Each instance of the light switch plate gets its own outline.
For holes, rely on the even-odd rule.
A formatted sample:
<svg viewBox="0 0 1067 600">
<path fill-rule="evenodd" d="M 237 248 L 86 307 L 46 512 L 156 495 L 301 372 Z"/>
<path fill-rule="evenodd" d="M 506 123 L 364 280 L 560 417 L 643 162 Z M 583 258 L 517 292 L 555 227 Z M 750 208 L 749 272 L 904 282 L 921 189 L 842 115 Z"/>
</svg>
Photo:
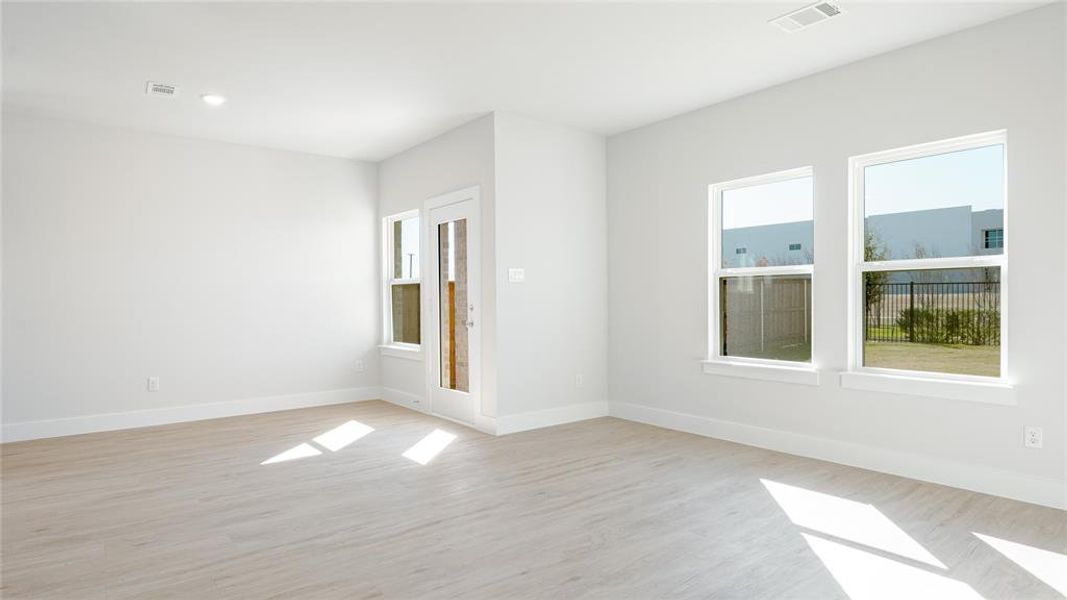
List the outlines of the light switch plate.
<svg viewBox="0 0 1067 600">
<path fill-rule="evenodd" d="M 511 283 L 521 283 L 525 281 L 525 270 L 522 268 L 508 268 L 508 281 Z"/>
</svg>

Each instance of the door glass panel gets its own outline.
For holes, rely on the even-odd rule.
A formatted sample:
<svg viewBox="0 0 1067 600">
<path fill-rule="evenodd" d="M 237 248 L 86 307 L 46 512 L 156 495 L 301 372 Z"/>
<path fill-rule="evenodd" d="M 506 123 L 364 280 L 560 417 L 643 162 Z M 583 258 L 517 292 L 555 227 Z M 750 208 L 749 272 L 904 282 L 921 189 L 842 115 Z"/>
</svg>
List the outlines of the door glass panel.
<svg viewBox="0 0 1067 600">
<path fill-rule="evenodd" d="M 440 311 L 440 387 L 465 392 L 469 392 L 469 363 L 468 324 L 469 320 L 467 246 L 467 219 L 460 219 L 450 222 L 439 224 L 437 230 Z"/>
</svg>

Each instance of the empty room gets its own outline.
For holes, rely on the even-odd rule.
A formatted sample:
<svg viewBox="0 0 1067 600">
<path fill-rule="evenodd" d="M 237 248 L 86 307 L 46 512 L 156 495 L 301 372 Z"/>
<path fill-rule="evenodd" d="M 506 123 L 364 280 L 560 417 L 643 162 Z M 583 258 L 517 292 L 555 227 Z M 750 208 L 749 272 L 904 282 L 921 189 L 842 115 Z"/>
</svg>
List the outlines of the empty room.
<svg viewBox="0 0 1067 600">
<path fill-rule="evenodd" d="M 619 599 L 978 600 L 1067 598 L 1067 3 L 1063 1 L 777 0 L 770 2 L 3 2 L 0 134 L 0 597 L 14 599 Z"/>
</svg>

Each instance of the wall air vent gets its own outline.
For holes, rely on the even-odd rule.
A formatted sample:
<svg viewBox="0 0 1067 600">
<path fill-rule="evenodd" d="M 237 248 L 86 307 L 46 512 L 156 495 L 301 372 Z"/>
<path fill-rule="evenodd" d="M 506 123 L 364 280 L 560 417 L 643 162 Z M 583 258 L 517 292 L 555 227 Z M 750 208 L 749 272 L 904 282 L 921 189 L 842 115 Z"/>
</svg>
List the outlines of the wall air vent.
<svg viewBox="0 0 1067 600">
<path fill-rule="evenodd" d="M 793 32 L 837 16 L 842 12 L 840 7 L 829 2 L 819 2 L 773 19 L 769 22 L 788 32 Z"/>
<path fill-rule="evenodd" d="M 149 96 L 164 97 L 171 98 L 176 97 L 178 93 L 178 89 L 176 86 L 157 82 L 148 81 L 146 84 L 145 94 Z"/>
</svg>

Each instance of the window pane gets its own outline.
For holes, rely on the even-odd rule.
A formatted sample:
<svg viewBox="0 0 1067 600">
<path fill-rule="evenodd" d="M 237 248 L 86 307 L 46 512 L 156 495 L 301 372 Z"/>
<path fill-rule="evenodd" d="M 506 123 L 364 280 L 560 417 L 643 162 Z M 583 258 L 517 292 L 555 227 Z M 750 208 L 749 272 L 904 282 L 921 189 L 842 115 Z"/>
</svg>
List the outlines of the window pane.
<svg viewBox="0 0 1067 600">
<path fill-rule="evenodd" d="M 1000 373 L 1000 280 L 999 267 L 949 270 L 885 271 L 864 273 L 865 306 L 863 364 L 872 367 L 998 377 Z"/>
<path fill-rule="evenodd" d="M 741 277 L 724 278 L 720 280 L 721 355 L 792 361 L 811 362 L 811 281 L 808 275 L 788 276 Z"/>
<path fill-rule="evenodd" d="M 440 259 L 438 267 L 440 287 L 440 387 L 466 392 L 469 390 L 468 284 L 466 218 L 453 221 L 439 224 L 437 228 L 439 255 Z"/>
<path fill-rule="evenodd" d="M 411 284 L 397 284 L 391 286 L 392 332 L 392 338 L 394 342 L 417 344 L 421 344 L 420 315 L 420 284 L 415 283 Z"/>
<path fill-rule="evenodd" d="M 722 193 L 722 264 L 723 268 L 809 264 L 813 264 L 813 177 L 804 177 L 785 181 L 727 190 Z"/>
<path fill-rule="evenodd" d="M 999 254 L 1003 253 L 1004 165 L 1004 146 L 1000 144 L 984 147 L 870 166 L 864 169 L 864 206 L 866 237 L 872 250 L 869 260 L 890 260 Z M 991 245 L 986 235 L 987 231 L 999 232 Z"/>
<path fill-rule="evenodd" d="M 410 217 L 405 219 L 394 221 L 392 234 L 393 256 L 393 278 L 400 279 L 419 279 L 419 217 Z"/>
</svg>

